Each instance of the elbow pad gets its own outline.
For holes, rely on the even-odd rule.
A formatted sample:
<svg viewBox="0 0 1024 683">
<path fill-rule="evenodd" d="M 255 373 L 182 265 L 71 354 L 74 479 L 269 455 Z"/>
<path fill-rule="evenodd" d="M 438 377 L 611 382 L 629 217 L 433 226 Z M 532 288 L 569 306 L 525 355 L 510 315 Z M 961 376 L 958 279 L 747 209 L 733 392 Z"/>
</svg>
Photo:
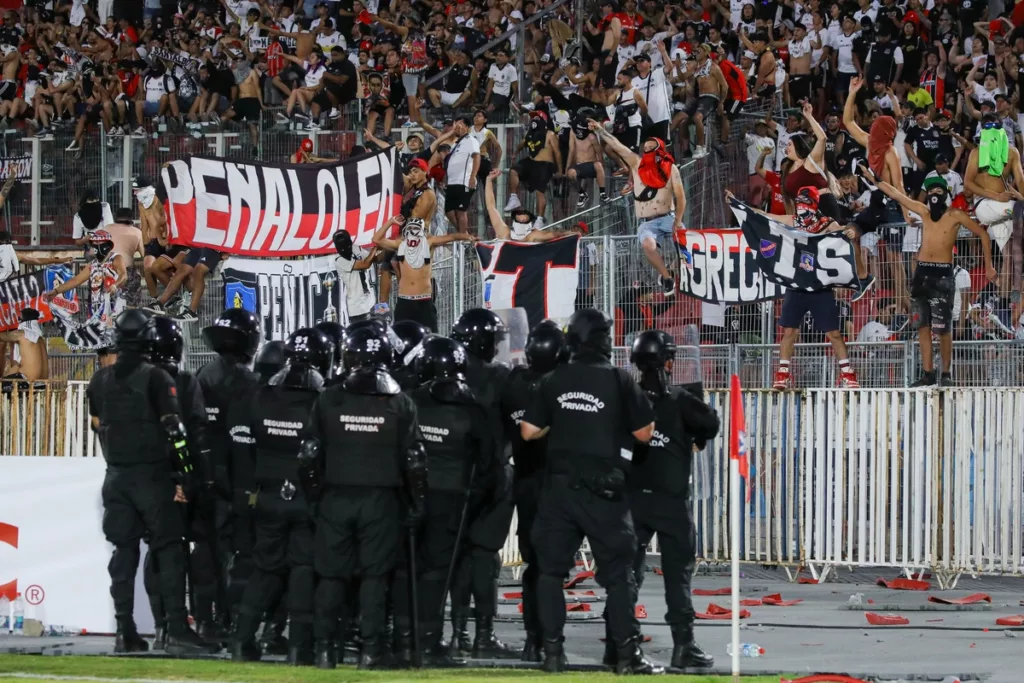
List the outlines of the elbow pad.
<svg viewBox="0 0 1024 683">
<path fill-rule="evenodd" d="M 189 475 L 194 471 L 189 452 L 185 427 L 180 418 L 177 414 L 163 416 L 160 421 L 174 450 L 174 459 L 176 468 L 183 474 Z"/>
</svg>

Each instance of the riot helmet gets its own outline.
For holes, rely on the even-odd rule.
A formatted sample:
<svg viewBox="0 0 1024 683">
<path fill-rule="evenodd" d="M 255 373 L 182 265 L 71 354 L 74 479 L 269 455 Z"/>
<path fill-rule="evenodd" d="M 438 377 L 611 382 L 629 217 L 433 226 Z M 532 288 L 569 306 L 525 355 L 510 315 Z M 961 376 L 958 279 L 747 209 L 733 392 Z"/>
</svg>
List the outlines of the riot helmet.
<svg viewBox="0 0 1024 683">
<path fill-rule="evenodd" d="M 417 322 L 410 320 L 403 320 L 395 323 L 392 329 L 397 337 L 402 341 L 403 347 L 401 352 L 396 352 L 394 362 L 394 369 L 400 369 L 412 365 L 418 356 L 422 355 L 422 345 L 431 333 L 427 327 Z"/>
<path fill-rule="evenodd" d="M 307 368 L 317 371 L 323 377 L 327 376 L 331 368 L 333 356 L 333 343 L 326 334 L 314 328 L 302 328 L 290 334 L 284 346 L 284 357 L 289 367 L 302 368 Z"/>
<path fill-rule="evenodd" d="M 218 316 L 212 325 L 202 329 L 202 336 L 204 341 L 210 349 L 219 354 L 234 354 L 242 356 L 248 361 L 253 358 L 259 346 L 261 335 L 261 325 L 256 315 L 242 308 L 228 308 Z"/>
<path fill-rule="evenodd" d="M 498 352 L 499 346 L 507 335 L 507 328 L 499 316 L 492 311 L 481 308 L 473 308 L 463 313 L 453 327 L 451 338 L 463 344 L 468 353 L 485 362 L 493 361 Z"/>
<path fill-rule="evenodd" d="M 147 321 L 144 332 L 144 338 L 148 345 L 148 352 L 151 362 L 166 368 L 176 370 L 183 356 L 184 340 L 182 332 L 178 324 L 171 318 L 164 316 L 154 316 Z"/>
<path fill-rule="evenodd" d="M 115 322 L 115 339 L 116 347 L 119 352 L 125 351 L 146 352 L 148 345 L 145 336 L 145 329 L 150 316 L 140 309 L 127 309 L 118 316 Z"/>
<path fill-rule="evenodd" d="M 423 342 L 422 352 L 416 362 L 418 380 L 422 384 L 435 380 L 446 379 L 466 380 L 466 372 L 467 352 L 463 344 L 453 339 L 432 335 Z"/>
<path fill-rule="evenodd" d="M 676 350 L 676 345 L 672 336 L 662 330 L 649 330 L 641 333 L 633 340 L 630 356 L 630 361 L 640 372 L 642 376 L 641 384 L 647 389 L 663 393 L 667 390 L 670 383 L 670 369 L 665 366 L 675 358 Z"/>
<path fill-rule="evenodd" d="M 612 334 L 613 324 L 611 319 L 602 312 L 593 308 L 587 308 L 576 311 L 570 319 L 567 330 L 566 341 L 570 354 L 574 358 L 582 354 L 595 354 L 610 360 L 612 353 Z"/>
<path fill-rule="evenodd" d="M 346 369 L 352 371 L 363 369 L 384 369 L 388 368 L 393 358 L 394 348 L 386 332 L 373 325 L 361 325 L 354 328 L 350 326 L 346 333 L 345 348 L 343 354 L 343 361 Z"/>
<path fill-rule="evenodd" d="M 268 380 L 284 368 L 286 362 L 285 355 L 285 342 L 277 340 L 265 342 L 256 355 L 254 363 L 254 369 L 260 376 L 261 380 Z"/>
<path fill-rule="evenodd" d="M 539 373 L 547 373 L 554 369 L 563 358 L 566 353 L 565 335 L 553 321 L 545 320 L 538 324 L 530 331 L 525 347 L 524 354 L 530 369 Z"/>
<path fill-rule="evenodd" d="M 340 323 L 332 321 L 322 321 L 313 328 L 325 334 L 332 344 L 332 368 L 335 373 L 340 373 L 342 360 L 342 353 L 345 333 L 345 329 Z"/>
</svg>

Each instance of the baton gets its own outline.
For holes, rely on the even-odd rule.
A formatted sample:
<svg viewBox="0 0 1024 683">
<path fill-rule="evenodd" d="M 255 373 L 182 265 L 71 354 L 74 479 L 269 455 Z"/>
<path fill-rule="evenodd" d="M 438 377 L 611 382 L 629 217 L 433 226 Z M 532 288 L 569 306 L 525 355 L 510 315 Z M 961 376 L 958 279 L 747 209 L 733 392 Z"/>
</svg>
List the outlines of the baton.
<svg viewBox="0 0 1024 683">
<path fill-rule="evenodd" d="M 409 563 L 408 561 L 411 622 L 412 650 L 412 666 L 418 669 L 422 667 L 422 660 L 420 648 L 419 616 L 418 601 L 416 556 L 416 529 L 409 529 Z"/>
<path fill-rule="evenodd" d="M 455 538 L 455 542 L 438 610 L 441 622 L 444 623 L 444 609 L 454 576 L 455 568 L 460 551 L 460 547 L 465 530 L 470 500 L 478 464 L 474 461 L 471 467 L 466 495 L 463 504 L 459 524 Z"/>
</svg>

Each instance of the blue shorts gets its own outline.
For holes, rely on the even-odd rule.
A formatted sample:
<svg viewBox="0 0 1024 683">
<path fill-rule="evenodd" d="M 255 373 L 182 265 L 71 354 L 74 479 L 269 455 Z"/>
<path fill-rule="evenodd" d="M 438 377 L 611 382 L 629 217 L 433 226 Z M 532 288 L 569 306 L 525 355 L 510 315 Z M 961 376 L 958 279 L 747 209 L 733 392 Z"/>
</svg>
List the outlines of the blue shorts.
<svg viewBox="0 0 1024 683">
<path fill-rule="evenodd" d="M 637 232 L 637 237 L 641 244 L 649 237 L 655 240 L 656 242 L 665 237 L 670 237 L 673 235 L 674 217 L 674 213 L 670 213 L 653 219 L 641 219 L 638 225 Z"/>
<path fill-rule="evenodd" d="M 838 309 L 832 289 L 813 292 L 808 292 L 790 289 L 785 292 L 783 300 L 780 322 L 782 328 L 801 329 L 806 313 L 810 313 L 812 317 L 814 330 L 823 333 L 840 330 Z"/>
</svg>

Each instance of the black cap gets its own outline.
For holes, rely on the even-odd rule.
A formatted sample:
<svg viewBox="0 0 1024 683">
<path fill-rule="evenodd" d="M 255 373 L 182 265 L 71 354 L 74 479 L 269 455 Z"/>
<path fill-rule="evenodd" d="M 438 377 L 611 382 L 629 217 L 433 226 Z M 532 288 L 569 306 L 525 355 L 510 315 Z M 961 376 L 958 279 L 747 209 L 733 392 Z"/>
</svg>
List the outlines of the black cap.
<svg viewBox="0 0 1024 683">
<path fill-rule="evenodd" d="M 633 58 L 635 62 L 644 61 L 651 62 L 650 56 L 646 53 L 640 53 Z"/>
<path fill-rule="evenodd" d="M 938 153 L 935 157 L 934 161 L 937 164 L 941 163 L 950 164 L 951 160 L 946 153 Z"/>
<path fill-rule="evenodd" d="M 153 185 L 153 180 L 148 176 L 144 175 L 140 175 L 133 178 L 132 185 L 133 189 L 139 189 L 149 187 Z"/>
<path fill-rule="evenodd" d="M 885 79 L 882 75 L 878 74 L 877 74 L 872 77 L 872 82 L 876 83 L 880 82 L 885 83 Z"/>
</svg>

